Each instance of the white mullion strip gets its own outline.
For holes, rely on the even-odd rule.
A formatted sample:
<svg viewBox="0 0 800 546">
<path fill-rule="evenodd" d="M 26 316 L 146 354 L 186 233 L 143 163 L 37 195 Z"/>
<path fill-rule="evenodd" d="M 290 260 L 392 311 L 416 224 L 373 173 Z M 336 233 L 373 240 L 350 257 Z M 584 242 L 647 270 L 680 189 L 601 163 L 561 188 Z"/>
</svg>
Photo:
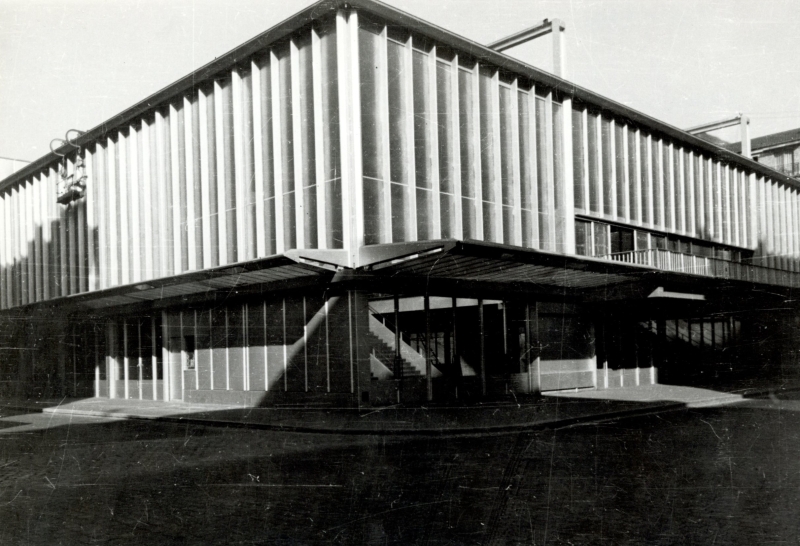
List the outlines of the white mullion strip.
<svg viewBox="0 0 800 546">
<path fill-rule="evenodd" d="M 243 96 L 244 90 L 240 71 L 238 67 L 231 70 L 231 86 L 233 118 L 234 170 L 234 183 L 236 226 L 236 251 L 235 261 L 243 261 L 247 256 L 246 233 L 246 213 L 247 209 L 246 196 L 246 183 L 244 172 L 245 163 L 244 156 L 244 115 Z"/>
<path fill-rule="evenodd" d="M 276 254 L 284 253 L 285 248 L 283 202 L 283 190 L 284 168 L 282 159 L 281 114 L 280 110 L 281 104 L 279 77 L 279 62 L 274 50 L 270 50 L 270 59 L 272 102 L 273 151 L 274 177 L 275 215 L 276 241 Z"/>
<path fill-rule="evenodd" d="M 630 205 L 636 208 L 638 221 L 638 225 L 644 225 L 644 200 L 643 195 L 645 190 L 646 181 L 642 179 L 641 172 L 642 161 L 641 152 L 641 143 L 642 137 L 640 129 L 637 129 L 632 132 L 634 139 L 634 173 L 630 180 L 635 186 L 635 202 Z"/>
<path fill-rule="evenodd" d="M 663 138 L 654 143 L 656 149 L 657 161 L 656 163 L 658 166 L 654 183 L 654 198 L 656 192 L 660 197 L 659 201 L 660 205 L 658 209 L 655 208 L 655 201 L 653 198 L 654 212 L 653 220 L 656 227 L 662 230 L 666 230 L 668 225 L 667 215 L 668 209 L 668 201 L 665 190 L 664 178 L 663 174 L 664 168 L 664 155 Z M 653 155 L 651 152 L 651 162 Z"/>
<path fill-rule="evenodd" d="M 172 226 L 173 270 L 174 274 L 182 273 L 181 245 L 182 241 L 181 232 L 180 180 L 180 159 L 179 132 L 180 128 L 178 123 L 179 117 L 177 107 L 173 104 L 169 104 L 169 130 L 170 156 L 167 160 L 170 165 L 170 195 L 168 198 L 172 204 Z"/>
<path fill-rule="evenodd" d="M 529 138 L 531 145 L 530 149 L 526 151 L 530 156 L 531 186 L 532 231 L 531 235 L 534 248 L 541 248 L 540 241 L 539 216 L 539 184 L 543 183 L 538 176 L 537 137 L 537 124 L 545 121 L 538 119 L 536 107 L 536 97 L 535 86 L 532 85 L 528 95 L 529 111 Z"/>
<path fill-rule="evenodd" d="M 42 224 L 41 231 L 42 299 L 47 300 L 51 298 L 50 287 L 50 278 L 51 274 L 50 267 L 51 225 L 49 214 L 49 202 L 55 198 L 50 190 L 49 179 L 49 170 L 44 170 L 41 175 L 40 202 L 40 217 Z M 96 256 L 93 251 L 95 231 L 96 227 L 94 217 L 94 211 L 96 195 L 95 180 L 92 163 L 92 157 L 87 150 L 87 172 L 89 181 L 87 185 L 87 204 L 90 213 L 87 217 L 89 232 L 90 264 L 90 274 L 96 272 L 96 260 L 91 259 Z M 6 246 L 4 258 L 5 262 L 4 271 L 8 276 L 7 240 L 2 243 Z M 95 274 L 94 280 L 95 284 L 89 286 L 90 290 L 97 289 Z M 0 284 L 0 290 L 5 291 L 5 285 Z M 6 229 L 4 233 L 10 233 Z"/>
<path fill-rule="evenodd" d="M 326 188 L 324 154 L 325 144 L 323 130 L 322 93 L 322 73 L 321 66 L 322 62 L 321 40 L 316 29 L 312 27 L 311 31 L 312 43 L 312 78 L 314 113 L 315 170 L 316 192 L 317 240 L 317 249 L 327 249 L 328 234 L 329 230 L 326 212 Z"/>
<path fill-rule="evenodd" d="M 108 237 L 106 241 L 107 245 L 108 261 L 107 265 L 108 269 L 108 287 L 118 286 L 119 282 L 119 268 L 117 250 L 120 244 L 120 238 L 117 232 L 117 224 L 116 219 L 119 213 L 117 205 L 117 150 L 116 145 L 110 137 L 107 140 L 107 170 L 106 182 L 107 190 L 106 194 L 107 200 L 107 221 Z"/>
<path fill-rule="evenodd" d="M 739 209 L 739 185 L 740 173 L 738 169 L 733 169 L 733 179 L 731 185 L 732 190 L 731 193 L 731 202 L 732 210 L 731 221 L 732 225 L 731 234 L 731 244 L 738 246 L 740 242 L 739 239 L 740 230 Z"/>
<path fill-rule="evenodd" d="M 595 133 L 595 150 L 597 159 L 596 172 L 596 180 L 595 185 L 597 198 L 599 202 L 599 213 L 601 217 L 607 217 L 611 215 L 611 211 L 606 211 L 605 204 L 604 173 L 604 152 L 602 140 L 602 116 L 599 112 L 596 116 Z"/>
<path fill-rule="evenodd" d="M 56 206 L 58 219 L 59 241 L 58 271 L 60 282 L 60 296 L 69 296 L 69 280 L 67 234 L 67 218 L 65 205 L 57 204 Z M 20 305 L 25 303 L 25 287 L 24 283 L 25 275 L 23 258 L 24 218 L 24 207 L 23 203 L 24 195 L 24 187 L 21 183 L 16 189 L 15 201 L 16 205 L 16 216 L 19 223 L 16 229 L 17 259 L 17 264 L 20 292 L 17 296 L 17 301 Z M 57 169 L 57 184 L 59 184 L 60 173 Z"/>
<path fill-rule="evenodd" d="M 717 161 L 713 159 L 709 159 L 703 167 L 704 173 L 704 184 L 706 200 L 705 201 L 705 213 L 709 220 L 705 226 L 706 231 L 710 240 L 715 240 L 714 211 L 713 173 Z"/>
<path fill-rule="evenodd" d="M 30 178 L 28 183 L 27 224 L 27 242 L 26 247 L 28 251 L 28 295 L 29 303 L 37 302 L 37 283 L 39 276 L 37 272 L 38 261 L 37 260 L 37 230 L 38 190 L 38 175 Z"/>
<path fill-rule="evenodd" d="M 633 223 L 633 216 L 632 209 L 633 203 L 631 203 L 630 196 L 632 181 L 629 164 L 630 159 L 629 154 L 629 139 L 630 129 L 625 123 L 622 127 L 622 151 L 623 159 L 622 163 L 623 167 L 623 185 L 623 200 L 625 211 L 625 215 L 621 217 L 626 221 Z"/>
<path fill-rule="evenodd" d="M 2 204 L 2 217 L 0 219 L 5 237 L 0 238 L 0 245 L 2 245 L 3 251 L 4 271 L 2 289 L 2 301 L 5 309 L 14 307 L 13 296 L 14 260 L 12 232 L 12 191 L 10 190 L 3 195 Z M 47 192 L 52 194 L 50 186 L 48 184 Z M 46 219 L 48 226 L 50 223 L 50 218 Z M 48 271 L 48 278 L 51 273 Z"/>
<path fill-rule="evenodd" d="M 789 268 L 790 254 L 790 226 L 788 221 L 787 208 L 788 187 L 784 185 L 779 185 L 779 207 L 781 222 L 781 254 L 783 257 L 783 269 L 788 270 Z"/>
<path fill-rule="evenodd" d="M 561 251 L 568 254 L 575 254 L 575 222 L 574 199 L 574 173 L 572 159 L 574 154 L 572 136 L 572 99 L 565 96 L 562 100 L 562 153 L 560 158 L 562 162 L 563 178 L 562 183 L 563 189 L 562 210 L 563 220 L 563 247 Z"/>
<path fill-rule="evenodd" d="M 749 247 L 749 230 L 750 232 L 748 209 L 748 201 L 746 197 L 748 193 L 748 175 L 746 171 L 742 170 L 739 177 L 739 205 L 740 213 L 739 217 L 740 227 L 740 232 L 739 245 L 743 247 Z M 800 236 L 800 231 L 799 231 L 797 236 Z M 795 213 L 798 211 L 795 207 Z M 800 225 L 797 227 L 800 229 Z"/>
<path fill-rule="evenodd" d="M 44 273 L 42 267 L 42 229 L 43 221 L 42 217 L 43 187 L 43 183 L 41 173 L 38 173 L 33 179 L 33 197 L 32 208 L 34 236 L 34 254 L 33 258 L 34 270 L 34 301 L 42 301 L 43 297 L 43 286 Z M 79 222 L 79 229 L 84 230 L 83 224 Z"/>
<path fill-rule="evenodd" d="M 725 171 L 728 167 L 717 162 L 717 171 L 716 182 L 714 185 L 714 232 L 716 236 L 715 240 L 721 243 L 725 237 L 725 230 L 722 223 L 722 210 L 725 205 L 722 199 L 722 186 L 724 183 L 724 175 Z"/>
<path fill-rule="evenodd" d="M 406 138 L 407 162 L 408 164 L 406 186 L 408 205 L 408 216 L 406 220 L 406 240 L 411 241 L 418 241 L 418 235 L 417 187 L 416 176 L 415 117 L 413 98 L 413 37 L 409 35 L 404 45 L 403 54 L 404 71 L 406 75 L 402 83 L 404 86 L 401 100 L 405 102 L 403 111 L 407 114 L 403 122 L 405 126 L 404 134 Z"/>
<path fill-rule="evenodd" d="M 129 154 L 130 176 L 129 188 L 131 188 L 130 195 L 130 205 L 131 217 L 129 226 L 131 255 L 131 282 L 138 282 L 142 280 L 141 248 L 141 234 L 140 230 L 141 226 L 139 219 L 141 209 L 139 191 L 141 187 L 141 174 L 139 171 L 139 151 L 138 146 L 140 137 L 134 126 L 130 124 L 129 129 Z"/>
<path fill-rule="evenodd" d="M 723 232 L 723 242 L 727 244 L 731 244 L 731 214 L 732 202 L 730 193 L 732 166 L 728 165 L 724 170 L 724 177 L 722 183 L 723 198 L 722 205 L 724 231 Z"/>
<path fill-rule="evenodd" d="M 254 59 L 251 64 L 253 122 L 253 135 L 254 163 L 256 226 L 256 257 L 264 257 L 266 253 L 266 245 L 264 229 L 265 224 L 264 191 L 263 183 L 264 179 L 263 165 L 262 118 L 261 101 L 263 91 L 261 85 L 261 70 Z"/>
<path fill-rule="evenodd" d="M 794 226 L 792 208 L 792 197 L 793 193 L 791 187 L 784 186 L 782 193 L 783 195 L 783 210 L 785 218 L 785 250 L 787 271 L 794 271 Z M 735 237 L 735 232 L 734 230 L 731 236 Z"/>
<path fill-rule="evenodd" d="M 227 202 L 225 194 L 225 179 L 226 175 L 225 162 L 224 127 L 224 116 L 223 91 L 219 81 L 215 79 L 214 87 L 215 146 L 216 154 L 216 181 L 212 181 L 212 191 L 217 191 L 217 214 L 219 265 L 224 265 L 228 264 L 227 233 Z"/>
<path fill-rule="evenodd" d="M 487 182 L 494 186 L 494 210 L 495 216 L 494 220 L 495 242 L 503 243 L 503 220 L 502 179 L 502 157 L 500 127 L 500 105 L 499 70 L 495 70 L 491 78 L 491 101 L 490 106 L 491 110 L 493 161 L 493 180 Z"/>
<path fill-rule="evenodd" d="M 646 172 L 646 188 L 647 196 L 646 203 L 648 214 L 648 224 L 653 227 L 657 224 L 655 216 L 655 206 L 654 191 L 653 168 L 655 164 L 653 160 L 653 142 L 652 135 L 648 134 L 646 142 L 646 151 L 648 168 Z"/>
<path fill-rule="evenodd" d="M 141 128 L 141 138 L 142 170 L 141 177 L 142 199 L 146 206 L 143 207 L 143 218 L 144 255 L 143 274 L 142 279 L 150 279 L 154 277 L 153 262 L 154 254 L 152 205 L 153 201 L 151 186 L 151 151 L 150 139 L 152 138 L 151 131 L 151 127 L 147 121 L 143 120 Z"/>
<path fill-rule="evenodd" d="M 380 133 L 381 144 L 380 148 L 382 156 L 381 161 L 381 172 L 379 176 L 383 179 L 379 182 L 383 187 L 383 207 L 384 213 L 381 242 L 386 243 L 396 242 L 393 238 L 392 221 L 391 178 L 389 125 L 390 125 L 389 113 L 388 82 L 388 41 L 387 26 L 383 25 L 380 35 L 378 62 L 378 98 L 377 103 L 379 112 L 377 117 Z"/>
<path fill-rule="evenodd" d="M 455 55 L 450 67 L 451 71 L 451 102 L 452 108 L 451 125 L 450 129 L 452 136 L 452 145 L 451 156 L 453 160 L 451 167 L 451 178 L 453 182 L 455 215 L 454 239 L 463 239 L 463 210 L 462 197 L 460 133 L 459 64 L 458 55 Z"/>
<path fill-rule="evenodd" d="M 553 94 L 552 90 L 548 90 L 545 104 L 546 132 L 546 152 L 547 170 L 545 186 L 546 190 L 544 193 L 547 221 L 549 225 L 549 233 L 546 250 L 555 251 L 556 247 L 556 232 L 555 187 L 555 168 L 554 149 L 555 141 L 553 117 Z"/>
<path fill-rule="evenodd" d="M 676 203 L 676 210 L 679 214 L 678 223 L 678 228 L 681 233 L 686 234 L 688 231 L 686 213 L 686 195 L 685 172 L 685 167 L 684 163 L 685 159 L 685 155 L 682 149 L 674 149 L 678 159 L 678 168 L 676 174 L 676 184 L 679 189 L 679 195 L 680 199 Z"/>
<path fill-rule="evenodd" d="M 589 215 L 591 206 L 590 199 L 590 176 L 589 171 L 590 167 L 589 160 L 589 119 L 588 108 L 584 107 L 581 112 L 581 119 L 582 125 L 581 129 L 582 149 L 582 156 L 581 160 L 583 165 L 583 193 L 584 197 L 582 205 L 585 212 Z"/>
<path fill-rule="evenodd" d="M 441 239 L 441 186 L 439 165 L 438 124 L 437 70 L 436 46 L 433 46 L 428 54 L 428 60 L 429 86 L 426 92 L 429 96 L 428 106 L 429 110 L 428 129 L 430 141 L 429 155 L 428 159 L 432 174 L 432 222 L 431 239 Z"/>
<path fill-rule="evenodd" d="M 765 232 L 767 240 L 766 246 L 770 267 L 775 268 L 779 267 L 778 261 L 776 257 L 776 246 L 775 242 L 777 226 L 774 221 L 774 201 L 773 182 L 768 178 L 764 178 L 765 184 L 765 198 L 763 201 L 766 211 L 766 227 Z"/>
<path fill-rule="evenodd" d="M 800 247 L 800 217 L 798 214 L 798 192 L 795 190 L 791 190 L 790 195 L 791 201 L 789 202 L 788 209 L 792 219 L 792 271 L 798 271 L 800 268 L 800 263 L 798 263 L 798 258 L 800 258 L 800 250 L 797 249 Z"/>
<path fill-rule="evenodd" d="M 518 88 L 518 80 L 514 78 L 511 89 L 512 107 L 511 117 L 512 135 L 511 141 L 512 151 L 512 182 L 514 229 L 512 243 L 516 246 L 523 246 L 522 231 L 522 217 L 521 204 L 522 200 L 521 183 L 520 174 L 521 176 L 520 157 L 520 140 Z"/>
<path fill-rule="evenodd" d="M 41 276 L 37 270 L 40 264 L 37 257 L 38 253 L 38 227 L 39 223 L 38 218 L 38 211 L 39 175 L 30 177 L 28 211 L 27 219 L 28 229 L 28 242 L 27 247 L 29 251 L 29 302 L 33 303 L 39 300 L 39 293 L 38 286 Z"/>
<path fill-rule="evenodd" d="M 120 260 L 120 274 L 119 279 L 122 285 L 130 283 L 130 239 L 129 226 L 130 210 L 128 204 L 128 194 L 131 183 L 129 178 L 128 163 L 128 138 L 122 131 L 118 131 L 118 147 L 119 171 L 118 181 L 119 201 L 119 209 L 117 213 L 120 219 L 120 232 L 119 236 Z"/>
<path fill-rule="evenodd" d="M 354 66 L 358 67 L 357 54 L 350 55 L 351 36 L 350 25 L 347 20 L 347 12 L 341 9 L 336 14 L 337 67 L 339 72 L 338 87 L 340 122 L 339 132 L 341 168 L 343 246 L 348 256 L 347 262 L 350 267 L 355 266 L 358 247 L 357 240 L 354 241 L 355 226 L 360 223 L 357 218 L 361 210 L 356 204 L 355 188 L 362 185 L 356 181 L 354 164 L 360 152 L 360 133 L 356 142 L 356 129 L 351 107 L 356 101 L 351 90 L 351 80 L 355 78 L 352 74 Z"/>
<path fill-rule="evenodd" d="M 160 111 L 156 111 L 155 118 L 155 129 L 156 157 L 152 159 L 156 162 L 156 169 L 157 175 L 154 181 L 155 187 L 156 199 L 155 203 L 158 208 L 159 241 L 153 241 L 158 246 L 159 256 L 159 271 L 155 272 L 157 277 L 163 277 L 167 275 L 168 269 L 167 263 L 168 253 L 168 241 L 166 240 L 167 226 L 167 209 L 168 205 L 167 182 L 165 178 L 166 162 L 170 159 L 166 157 L 164 126 L 165 121 L 163 115 Z"/>
<path fill-rule="evenodd" d="M 4 309 L 8 309 L 14 306 L 13 299 L 13 242 L 11 239 L 12 190 L 2 193 L 2 208 L 0 208 L 0 225 L 7 236 L 0 238 L 0 247 L 2 251 L 3 266 L 2 285 L 0 285 L 0 298 Z M 45 289 L 49 298 L 49 285 L 51 274 L 48 268 L 46 270 Z M 48 201 L 55 196 L 48 183 L 44 191 L 48 194 Z M 49 216 L 45 214 L 45 222 L 49 227 L 50 221 Z M 45 180 L 49 181 L 49 168 L 45 172 Z M 47 230 L 44 236 L 48 236 Z"/>
<path fill-rule="evenodd" d="M 20 189 L 20 205 L 19 209 L 20 223 L 21 274 L 22 284 L 22 288 L 21 293 L 23 305 L 30 303 L 30 291 L 31 277 L 29 271 L 32 258 L 29 253 L 29 245 L 31 230 L 31 224 L 29 216 L 30 207 L 29 203 L 30 199 L 30 186 L 29 181 L 23 181 L 19 183 Z M 69 274 L 68 279 L 74 285 L 72 270 L 72 266 L 75 260 L 67 260 Z M 66 209 L 67 221 L 73 225 L 68 227 L 74 227 L 74 222 L 70 222 L 71 218 L 70 209 Z M 73 230 L 68 228 L 68 236 L 73 235 Z"/>
<path fill-rule="evenodd" d="M 7 254 L 8 238 L 7 236 L 9 232 L 5 225 L 8 220 L 8 213 L 7 209 L 8 193 L 0 193 L 0 223 L 7 237 L 0 237 L 0 309 L 6 310 L 10 307 L 8 300 L 7 280 L 10 275 Z"/>
<path fill-rule="evenodd" d="M 617 177 L 618 173 L 616 171 L 616 122 L 613 118 L 609 120 L 609 142 L 610 152 L 608 155 L 608 159 L 610 163 L 610 178 L 609 176 L 611 212 L 610 213 L 612 219 L 617 219 L 618 215 L 617 204 Z"/>
<path fill-rule="evenodd" d="M 188 270 L 195 270 L 199 268 L 197 261 L 195 203 L 195 193 L 194 188 L 197 183 L 197 178 L 199 174 L 194 172 L 194 135 L 193 128 L 197 121 L 193 117 L 193 108 L 192 101 L 188 96 L 184 96 L 183 102 L 184 122 L 185 166 L 186 204 L 187 213 L 186 217 L 188 265 Z"/>
<path fill-rule="evenodd" d="M 87 246 L 86 241 L 87 230 L 86 217 L 86 200 L 84 199 L 78 203 L 76 212 L 77 234 L 77 253 L 78 261 L 77 265 L 78 281 L 78 292 L 82 293 L 88 290 Z M 38 247 L 35 247 L 35 288 L 40 291 L 40 282 L 41 276 L 38 270 L 40 269 L 41 263 Z M 37 229 L 33 235 L 37 243 L 40 238 Z M 38 202 L 34 202 L 35 209 L 39 208 Z"/>
<path fill-rule="evenodd" d="M 748 198 L 747 202 L 751 205 L 747 206 L 749 211 L 748 247 L 753 250 L 757 248 L 759 244 L 759 238 L 763 232 L 760 232 L 760 226 L 759 219 L 762 215 L 760 208 L 757 204 L 758 194 L 758 181 L 755 173 L 749 173 L 747 176 L 747 190 Z"/>
<path fill-rule="evenodd" d="M 97 164 L 97 168 L 94 173 L 94 182 L 93 187 L 96 205 L 97 239 L 97 258 L 98 290 L 108 287 L 107 260 L 107 243 L 108 231 L 107 222 L 108 210 L 106 196 L 108 190 L 107 165 L 107 153 L 102 143 L 98 142 L 95 147 L 95 152 Z M 48 197 L 48 226 L 52 228 L 54 195 L 54 191 L 51 186 L 52 174 L 48 182 L 48 191 L 53 197 Z M 48 268 L 48 274 L 52 279 L 55 275 L 55 262 Z M 58 297 L 58 291 L 54 288 L 50 297 Z M 48 242 L 52 242 L 50 229 L 45 233 L 49 238 Z"/>
<path fill-rule="evenodd" d="M 698 236 L 696 213 L 697 209 L 695 201 L 697 196 L 695 194 L 695 175 L 694 162 L 696 161 L 697 157 L 693 151 L 689 150 L 688 153 L 688 178 L 686 181 L 686 185 L 689 198 L 689 204 L 687 212 L 687 231 L 690 235 L 695 237 Z"/>
<path fill-rule="evenodd" d="M 476 238 L 479 240 L 484 240 L 483 212 L 483 189 L 481 150 L 482 149 L 481 134 L 480 101 L 480 64 L 476 62 L 474 68 L 472 81 L 473 85 L 473 103 L 472 114 L 474 122 L 473 125 L 474 130 L 472 135 L 475 154 L 473 169 L 474 169 L 475 191 L 475 210 Z"/>
<path fill-rule="evenodd" d="M 8 233 L 10 237 L 11 253 L 11 273 L 9 277 L 11 301 L 11 307 L 15 307 L 21 304 L 21 298 L 18 292 L 19 268 L 20 247 L 19 242 L 19 231 L 21 223 L 19 213 L 19 185 L 15 185 L 9 193 L 11 200 L 9 205 L 8 226 Z M 60 267 L 61 266 L 57 266 L 56 275 L 60 275 Z M 53 189 L 54 195 L 56 190 Z M 60 276 L 56 277 L 60 280 Z"/>
<path fill-rule="evenodd" d="M 302 249 L 306 248 L 304 193 L 303 167 L 306 161 L 305 156 L 307 152 L 302 145 L 302 107 L 300 99 L 300 71 L 299 52 L 296 42 L 293 38 L 290 42 L 290 57 L 292 94 L 291 101 L 292 117 L 294 185 L 295 201 L 295 219 L 296 249 Z M 291 225 L 286 227 L 291 229 Z"/>
<path fill-rule="evenodd" d="M 77 248 L 77 224 L 76 220 L 77 202 L 72 202 L 67 207 L 65 212 L 67 217 L 68 257 L 69 293 L 74 294 L 78 293 L 79 289 L 78 261 Z M 26 183 L 25 199 L 26 217 L 27 221 L 25 225 L 26 233 L 24 252 L 26 253 L 26 283 L 28 295 L 28 303 L 32 302 L 31 286 L 32 280 L 31 269 L 31 265 L 32 256 L 29 255 L 29 248 L 28 243 L 31 239 L 32 235 L 32 226 L 30 222 L 30 203 L 31 197 L 30 184 Z M 68 162 L 68 171 L 71 176 L 75 174 L 74 163 L 71 158 Z"/>
<path fill-rule="evenodd" d="M 344 209 L 345 218 L 350 217 L 352 221 L 348 243 L 350 247 L 350 262 L 355 266 L 358 261 L 357 256 L 358 250 L 364 243 L 364 239 L 363 172 L 362 141 L 360 107 L 361 103 L 360 92 L 359 58 L 358 39 L 358 11 L 352 10 L 348 17 L 349 42 L 348 46 L 349 52 L 350 66 L 349 75 L 350 79 L 349 86 L 351 96 L 350 127 L 353 147 L 352 151 L 353 165 L 351 188 L 351 208 Z"/>
<path fill-rule="evenodd" d="M 768 216 L 767 185 L 763 175 L 756 178 L 756 191 L 758 199 L 759 210 L 758 221 L 758 239 L 756 239 L 756 250 L 761 250 L 761 265 L 765 265 L 765 262 L 770 264 L 768 248 L 769 231 Z"/>
<path fill-rule="evenodd" d="M 201 88 L 198 92 L 198 115 L 200 146 L 200 170 L 201 202 L 201 220 L 203 251 L 203 268 L 208 268 L 212 266 L 212 250 L 210 196 L 213 189 L 209 174 L 209 139 L 208 128 L 209 124 L 208 115 L 208 97 Z"/>
</svg>

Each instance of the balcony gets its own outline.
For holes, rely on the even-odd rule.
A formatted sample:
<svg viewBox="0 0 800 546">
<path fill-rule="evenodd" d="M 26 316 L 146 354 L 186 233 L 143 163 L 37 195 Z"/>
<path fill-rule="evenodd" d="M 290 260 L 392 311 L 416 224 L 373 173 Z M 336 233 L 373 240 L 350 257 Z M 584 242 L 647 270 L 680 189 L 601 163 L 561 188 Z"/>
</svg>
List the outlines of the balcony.
<svg viewBox="0 0 800 546">
<path fill-rule="evenodd" d="M 786 163 L 780 164 L 774 167 L 775 170 L 787 176 L 794 177 L 800 177 L 800 162 L 795 162 L 793 163 Z"/>
<path fill-rule="evenodd" d="M 716 258 L 679 253 L 663 249 L 645 249 L 607 254 L 598 257 L 612 261 L 651 267 L 659 270 L 697 275 L 725 279 L 769 284 L 793 288 L 800 287 L 800 273 L 749 264 L 745 264 Z"/>
</svg>

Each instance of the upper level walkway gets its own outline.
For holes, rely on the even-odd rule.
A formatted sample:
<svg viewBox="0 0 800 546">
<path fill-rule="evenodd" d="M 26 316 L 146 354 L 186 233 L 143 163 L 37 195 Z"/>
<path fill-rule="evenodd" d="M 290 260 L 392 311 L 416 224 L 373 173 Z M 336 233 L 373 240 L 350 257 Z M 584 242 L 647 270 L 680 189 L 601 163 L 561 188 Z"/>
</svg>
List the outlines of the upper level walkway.
<svg viewBox="0 0 800 546">
<path fill-rule="evenodd" d="M 723 279 L 742 281 L 775 285 L 792 288 L 800 286 L 800 273 L 761 266 L 730 261 L 711 257 L 686 254 L 663 249 L 643 249 L 638 250 L 618 252 L 600 256 L 601 258 L 617 262 L 647 266 L 664 271 L 692 274 Z"/>
</svg>

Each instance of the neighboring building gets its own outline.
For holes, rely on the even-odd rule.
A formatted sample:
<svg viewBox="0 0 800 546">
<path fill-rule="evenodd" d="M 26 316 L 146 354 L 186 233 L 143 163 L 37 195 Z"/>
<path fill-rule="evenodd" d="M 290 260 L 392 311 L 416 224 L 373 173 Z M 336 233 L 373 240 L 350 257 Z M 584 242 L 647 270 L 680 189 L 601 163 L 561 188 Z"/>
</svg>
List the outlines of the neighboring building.
<svg viewBox="0 0 800 546">
<path fill-rule="evenodd" d="M 361 406 L 423 400 L 443 401 L 556 389 L 624 387 L 661 381 L 705 384 L 795 373 L 793 289 L 800 285 L 800 199 L 797 182 L 781 173 L 554 76 L 372 0 L 323 0 L 83 135 L 57 152 L 67 156 L 47 155 L 0 182 L 0 332 L 2 373 L 7 394 L 35 396 L 69 395 L 250 404 L 325 403 Z"/>
<path fill-rule="evenodd" d="M 794 129 L 752 139 L 751 144 L 753 157 L 756 161 L 772 168 L 781 173 L 794 178 L 800 178 L 800 129 Z M 737 143 L 727 146 L 733 151 L 740 153 L 742 143 Z"/>
</svg>

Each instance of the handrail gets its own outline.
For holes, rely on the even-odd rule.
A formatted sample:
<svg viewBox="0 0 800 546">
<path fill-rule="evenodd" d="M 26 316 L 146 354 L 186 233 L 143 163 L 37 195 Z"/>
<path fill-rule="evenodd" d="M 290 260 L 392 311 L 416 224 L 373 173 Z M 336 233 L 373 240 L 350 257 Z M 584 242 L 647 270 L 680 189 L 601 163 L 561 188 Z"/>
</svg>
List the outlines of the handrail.
<svg viewBox="0 0 800 546">
<path fill-rule="evenodd" d="M 789 287 L 800 287 L 800 273 L 752 264 L 747 264 L 713 257 L 693 255 L 664 249 L 639 249 L 605 254 L 596 257 L 620 263 L 627 263 L 645 266 L 665 271 L 671 271 L 720 278 L 772 284 Z"/>
</svg>

